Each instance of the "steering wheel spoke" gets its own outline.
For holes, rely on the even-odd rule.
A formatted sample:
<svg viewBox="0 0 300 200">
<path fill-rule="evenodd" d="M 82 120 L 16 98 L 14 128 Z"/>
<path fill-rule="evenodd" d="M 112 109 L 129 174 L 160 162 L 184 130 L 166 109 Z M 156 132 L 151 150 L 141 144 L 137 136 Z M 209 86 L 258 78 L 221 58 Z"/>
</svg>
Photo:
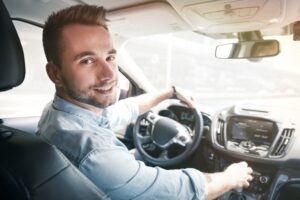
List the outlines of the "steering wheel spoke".
<svg viewBox="0 0 300 200">
<path fill-rule="evenodd" d="M 147 144 L 153 143 L 152 142 L 151 136 L 145 135 L 147 136 L 138 135 L 137 138 L 138 136 L 138 141 L 139 139 L 142 145 Z"/>
<path fill-rule="evenodd" d="M 174 137 L 173 144 L 177 144 L 183 147 L 186 147 L 187 143 L 183 141 L 182 140 L 182 139 L 176 137 L 175 139 Z"/>
<path fill-rule="evenodd" d="M 154 126 L 157 121 L 158 121 L 159 117 L 159 116 L 151 112 L 148 112 L 145 118 L 146 121 L 150 123 L 151 126 Z"/>
<path fill-rule="evenodd" d="M 170 159 L 168 155 L 168 151 L 169 150 L 166 149 L 162 150 L 162 151 L 159 156 L 158 159 L 161 160 L 166 161 Z"/>
</svg>

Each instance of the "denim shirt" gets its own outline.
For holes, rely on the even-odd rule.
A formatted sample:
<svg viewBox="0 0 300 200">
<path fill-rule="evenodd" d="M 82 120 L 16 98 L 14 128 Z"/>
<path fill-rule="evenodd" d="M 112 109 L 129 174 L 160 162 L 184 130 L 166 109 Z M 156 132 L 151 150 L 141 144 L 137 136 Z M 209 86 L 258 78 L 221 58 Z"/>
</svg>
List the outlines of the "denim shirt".
<svg viewBox="0 0 300 200">
<path fill-rule="evenodd" d="M 48 104 L 44 110 L 38 125 L 37 135 L 41 137 L 61 150 L 72 163 L 101 190 L 113 199 L 123 200 L 132 199 L 138 200 L 143 199 L 158 199 L 171 200 L 178 199 L 182 200 L 195 199 L 205 199 L 205 188 L 206 180 L 204 176 L 200 171 L 191 168 L 174 170 L 166 170 L 159 167 L 148 167 L 141 161 L 137 161 L 122 142 L 118 140 L 111 129 L 119 124 L 129 123 L 137 118 L 139 112 L 138 107 L 130 98 L 120 101 L 104 110 L 102 115 L 98 115 L 94 113 L 55 96 L 54 100 Z"/>
</svg>

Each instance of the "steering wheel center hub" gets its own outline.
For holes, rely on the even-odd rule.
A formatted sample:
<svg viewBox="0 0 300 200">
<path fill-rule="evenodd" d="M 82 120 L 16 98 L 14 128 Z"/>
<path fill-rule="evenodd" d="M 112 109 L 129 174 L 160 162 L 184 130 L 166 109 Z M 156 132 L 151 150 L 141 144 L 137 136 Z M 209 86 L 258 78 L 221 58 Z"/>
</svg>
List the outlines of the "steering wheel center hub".
<svg viewBox="0 0 300 200">
<path fill-rule="evenodd" d="M 162 148 L 166 148 L 172 139 L 173 138 L 176 136 L 179 131 L 177 127 L 178 127 L 176 122 L 175 121 L 168 118 L 160 118 L 155 124 L 152 134 L 152 139 L 154 143 L 158 146 Z"/>
</svg>

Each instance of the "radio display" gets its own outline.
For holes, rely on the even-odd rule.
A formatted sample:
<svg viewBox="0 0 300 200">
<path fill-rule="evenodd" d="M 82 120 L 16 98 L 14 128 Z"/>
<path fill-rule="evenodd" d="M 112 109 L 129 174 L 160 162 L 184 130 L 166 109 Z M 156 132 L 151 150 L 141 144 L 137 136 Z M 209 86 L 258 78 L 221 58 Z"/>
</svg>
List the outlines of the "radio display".
<svg viewBox="0 0 300 200">
<path fill-rule="evenodd" d="M 229 120 L 227 128 L 227 135 L 229 140 L 232 140 L 237 142 L 244 141 L 250 141 L 254 143 L 256 145 L 265 145 L 270 146 L 275 136 L 277 131 L 277 127 L 274 122 L 265 120 L 252 118 L 238 117 L 231 117 Z"/>
</svg>

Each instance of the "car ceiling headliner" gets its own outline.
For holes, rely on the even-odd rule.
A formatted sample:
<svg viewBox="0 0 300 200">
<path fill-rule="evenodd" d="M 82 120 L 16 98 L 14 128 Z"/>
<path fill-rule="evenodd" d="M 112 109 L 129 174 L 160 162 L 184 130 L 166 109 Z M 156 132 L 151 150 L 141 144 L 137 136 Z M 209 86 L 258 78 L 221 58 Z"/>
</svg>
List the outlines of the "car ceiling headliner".
<svg viewBox="0 0 300 200">
<path fill-rule="evenodd" d="M 229 33 L 255 30 L 256 29 L 266 29 L 266 35 L 279 35 L 290 34 L 290 28 L 286 27 L 299 19 L 300 1 L 296 0 L 242 0 L 238 1 L 220 0 L 162 0 L 158 1 L 144 0 L 47 0 L 3 0 L 13 18 L 24 19 L 43 25 L 46 18 L 53 12 L 72 5 L 79 4 L 92 4 L 104 6 L 108 11 L 108 15 L 110 30 L 123 36 L 129 37 L 171 32 L 185 30 L 192 30 L 198 33 L 208 35 L 215 38 L 221 37 L 233 37 Z M 250 15 L 241 17 L 242 12 Z"/>
</svg>

